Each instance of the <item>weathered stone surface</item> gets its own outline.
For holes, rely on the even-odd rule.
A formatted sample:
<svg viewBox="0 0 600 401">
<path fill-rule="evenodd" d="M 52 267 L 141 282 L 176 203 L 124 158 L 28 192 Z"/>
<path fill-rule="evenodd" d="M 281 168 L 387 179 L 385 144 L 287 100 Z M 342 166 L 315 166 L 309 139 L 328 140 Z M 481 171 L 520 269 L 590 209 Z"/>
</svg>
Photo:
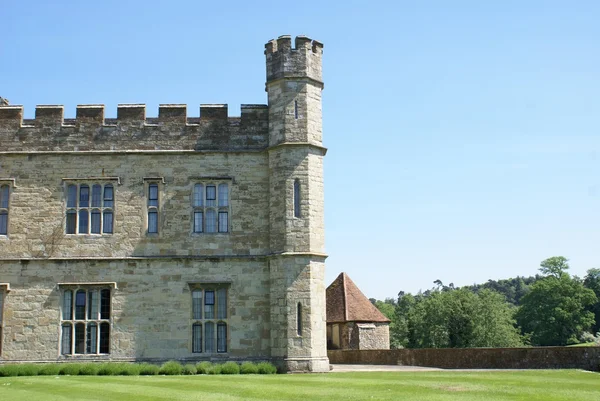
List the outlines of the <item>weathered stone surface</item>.
<svg viewBox="0 0 600 401">
<path fill-rule="evenodd" d="M 106 119 L 103 105 L 79 105 L 74 119 L 65 119 L 63 106 L 37 106 L 35 119 L 23 120 L 22 106 L 0 106 L 0 185 L 10 185 L 8 235 L 0 235 L 0 282 L 12 288 L 4 296 L 3 334 L 0 361 L 50 361 L 76 358 L 137 360 L 196 359 L 269 359 L 285 370 L 328 371 L 325 339 L 324 235 L 321 109 L 321 43 L 299 36 L 294 49 L 286 38 L 266 45 L 268 105 L 242 105 L 240 118 L 227 117 L 227 105 L 200 105 L 200 117 L 188 117 L 186 105 L 160 104 L 157 118 L 146 118 L 145 105 L 118 105 L 117 119 Z M 58 283 L 113 283 L 110 344 L 110 354 L 89 356 L 64 356 L 60 354 L 60 317 L 62 288 Z M 191 286 L 195 283 L 220 283 L 228 286 L 228 337 L 226 354 L 192 353 Z M 66 234 L 67 186 L 72 183 L 109 183 L 114 186 L 114 230 L 110 235 Z M 194 233 L 192 203 L 195 183 L 227 183 L 229 188 L 228 233 Z M 148 183 L 158 184 L 158 233 L 148 233 Z M 294 200 L 294 181 L 300 181 L 300 199 Z M 294 214 L 294 202 L 300 202 L 300 217 Z"/>
</svg>

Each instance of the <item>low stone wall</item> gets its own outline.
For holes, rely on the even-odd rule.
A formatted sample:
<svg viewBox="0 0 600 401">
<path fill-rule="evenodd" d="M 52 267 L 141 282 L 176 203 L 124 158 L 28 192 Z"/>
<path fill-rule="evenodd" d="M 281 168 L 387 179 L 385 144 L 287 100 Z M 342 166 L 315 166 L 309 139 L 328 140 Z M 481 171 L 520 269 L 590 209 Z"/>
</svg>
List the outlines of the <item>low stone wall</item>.
<svg viewBox="0 0 600 401">
<path fill-rule="evenodd" d="M 451 369 L 582 369 L 594 371 L 600 371 L 600 347 L 533 347 L 529 348 L 482 348 L 420 349 L 372 350 L 331 350 L 327 352 L 331 364 L 359 364 L 423 366 Z"/>
</svg>

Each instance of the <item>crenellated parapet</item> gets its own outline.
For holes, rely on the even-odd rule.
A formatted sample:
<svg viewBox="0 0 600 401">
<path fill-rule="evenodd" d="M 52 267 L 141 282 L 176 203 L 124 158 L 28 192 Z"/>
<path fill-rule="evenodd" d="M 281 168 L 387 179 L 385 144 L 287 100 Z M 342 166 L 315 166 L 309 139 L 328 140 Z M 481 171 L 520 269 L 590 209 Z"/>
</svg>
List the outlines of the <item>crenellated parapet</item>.
<svg viewBox="0 0 600 401">
<path fill-rule="evenodd" d="M 60 105 L 37 105 L 34 119 L 23 119 L 23 106 L 14 105 L 0 107 L 0 151 L 37 151 L 52 150 L 56 151 L 85 150 L 146 150 L 150 149 L 191 150 L 225 150 L 264 149 L 268 144 L 268 107 L 264 105 L 241 105 L 240 117 L 228 117 L 228 104 L 201 104 L 199 117 L 188 117 L 186 104 L 159 104 L 158 117 L 146 117 L 146 106 L 142 104 L 119 104 L 117 108 L 117 118 L 105 118 L 105 105 L 77 105 L 75 118 L 64 118 L 64 107 Z"/>
<path fill-rule="evenodd" d="M 280 79 L 289 78 L 309 78 L 322 85 L 322 79 L 321 66 L 323 50 L 323 45 L 322 43 L 304 36 L 297 36 L 292 47 L 292 36 L 284 35 L 275 40 L 269 41 L 265 46 L 265 50 L 267 69 L 267 83 Z"/>
</svg>

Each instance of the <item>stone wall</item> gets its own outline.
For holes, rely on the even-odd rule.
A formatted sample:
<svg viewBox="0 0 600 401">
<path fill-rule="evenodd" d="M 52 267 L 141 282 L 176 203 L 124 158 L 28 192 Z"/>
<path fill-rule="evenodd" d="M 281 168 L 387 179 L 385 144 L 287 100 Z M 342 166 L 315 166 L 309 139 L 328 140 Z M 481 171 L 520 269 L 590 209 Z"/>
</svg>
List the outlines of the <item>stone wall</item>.
<svg viewBox="0 0 600 401">
<path fill-rule="evenodd" d="M 401 365 L 435 367 L 449 369 L 582 369 L 594 371 L 600 370 L 600 347 L 533 347 L 529 348 L 482 348 L 422 349 L 372 350 L 328 350 L 329 363 L 336 364 Z"/>
</svg>

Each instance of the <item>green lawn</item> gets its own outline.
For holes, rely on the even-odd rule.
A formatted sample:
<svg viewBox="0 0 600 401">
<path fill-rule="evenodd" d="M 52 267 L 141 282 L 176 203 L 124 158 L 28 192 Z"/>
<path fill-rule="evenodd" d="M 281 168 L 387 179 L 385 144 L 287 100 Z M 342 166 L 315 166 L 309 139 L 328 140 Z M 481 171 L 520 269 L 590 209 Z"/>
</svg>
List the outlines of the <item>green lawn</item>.
<svg viewBox="0 0 600 401">
<path fill-rule="evenodd" d="M 115 376 L 71 376 L 11 377 L 0 378 L 0 400 L 24 400 L 28 401 L 45 400 L 284 400 L 395 400 L 479 400 L 483 401 L 506 400 L 600 400 L 600 374 L 573 370 L 547 371 L 482 372 L 369 372 L 285 375 L 191 376 L 145 376 L 137 377 Z"/>
</svg>

